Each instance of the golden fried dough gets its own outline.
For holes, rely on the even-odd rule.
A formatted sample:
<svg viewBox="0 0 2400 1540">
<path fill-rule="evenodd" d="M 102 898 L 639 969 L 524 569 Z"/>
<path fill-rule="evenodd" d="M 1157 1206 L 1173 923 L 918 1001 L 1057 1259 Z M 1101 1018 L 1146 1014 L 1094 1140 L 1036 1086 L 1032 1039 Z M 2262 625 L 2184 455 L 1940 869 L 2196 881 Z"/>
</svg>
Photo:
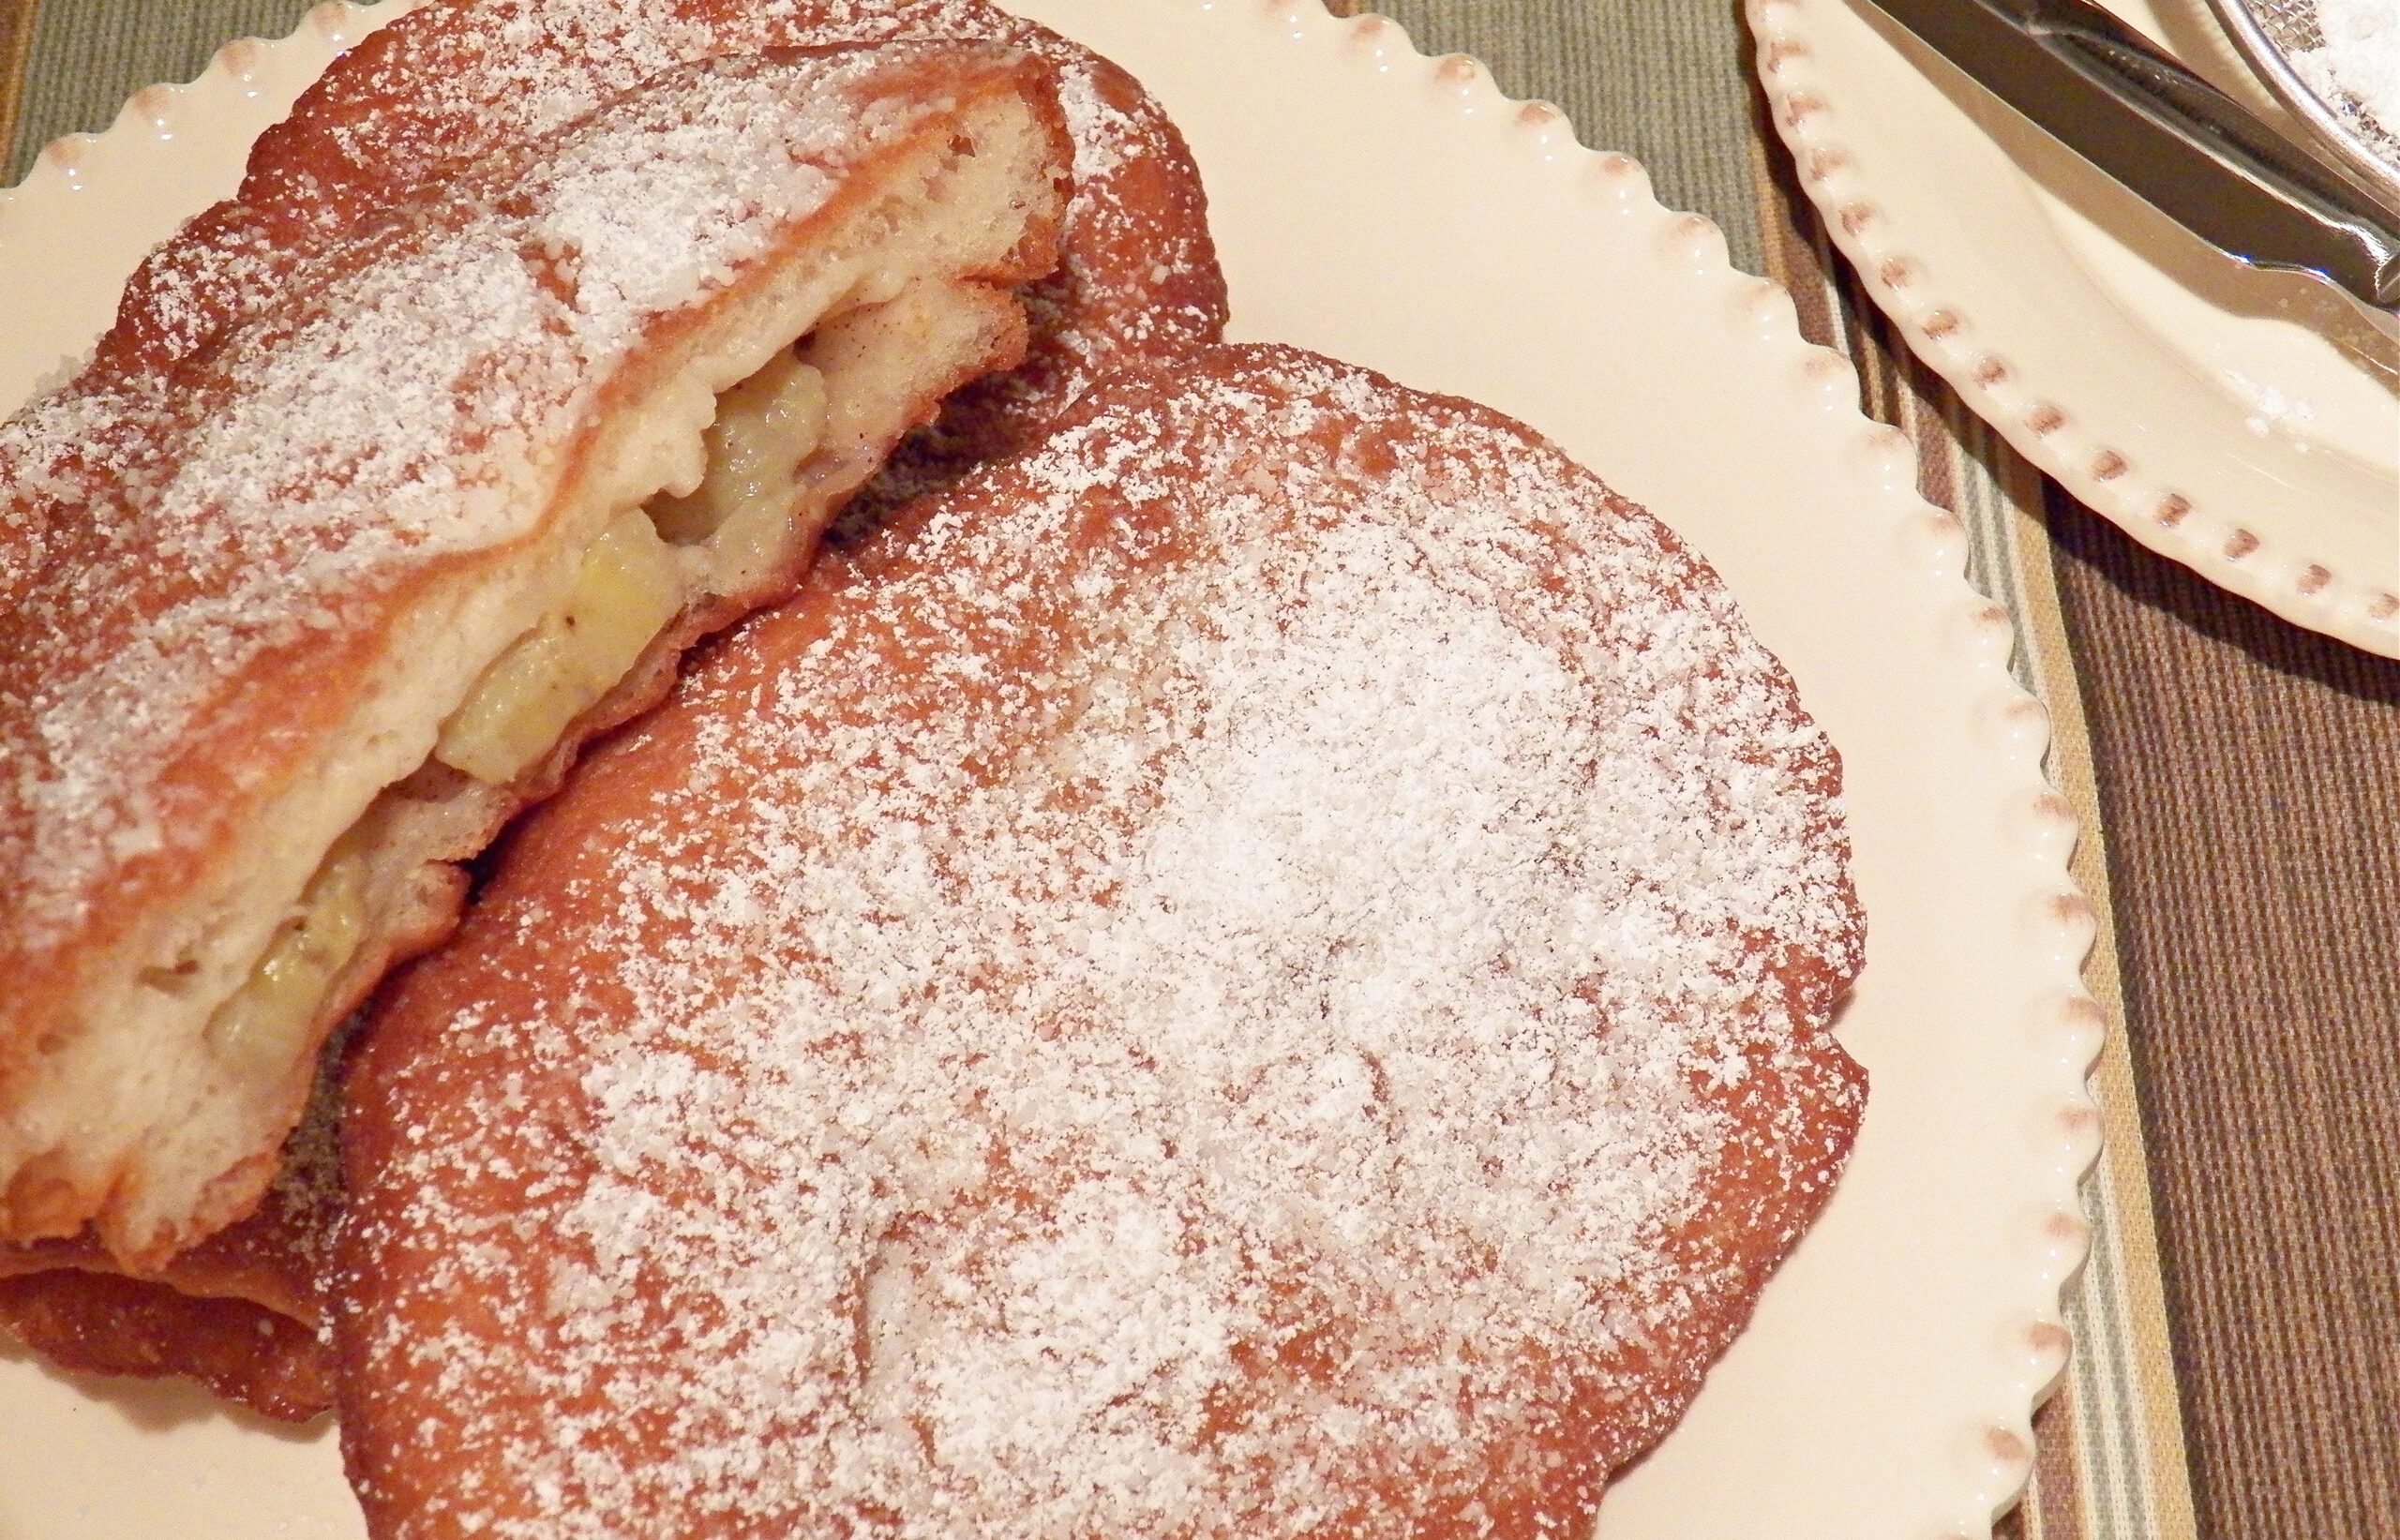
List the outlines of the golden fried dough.
<svg viewBox="0 0 2400 1540">
<path fill-rule="evenodd" d="M 1826 1026 L 1862 956 L 1834 753 L 1706 567 L 1645 513 L 1497 413 L 1287 349 L 1229 348 L 1096 386 L 1056 437 L 821 563 L 799 597 L 717 644 L 658 712 L 612 740 L 515 837 L 458 937 L 412 969 L 368 1024 L 343 1104 L 347 1208 L 335 1311 L 345 1452 L 377 1536 L 1436 1536 L 1582 1533 L 1608 1475 L 1665 1432 L 1834 1184 L 1859 1118 L 1865 1081 Z"/>
<path fill-rule="evenodd" d="M 465 886 L 459 868 L 518 807 L 552 788 L 578 743 L 656 698 L 684 645 L 794 584 L 827 517 L 951 389 L 1022 356 L 1026 321 L 1010 290 L 1053 264 L 1072 156 L 1050 67 L 1029 53 L 983 44 L 917 43 L 674 64 L 632 93 L 423 186 L 291 271 L 279 304 L 208 338 L 158 376 L 95 376 L 36 402 L 0 430 L 0 887 L 11 900 L 0 944 L 0 1237 L 18 1245 L 87 1233 L 127 1271 L 148 1274 L 257 1204 L 314 1078 L 317 1046 L 389 964 L 446 930 Z"/>
</svg>

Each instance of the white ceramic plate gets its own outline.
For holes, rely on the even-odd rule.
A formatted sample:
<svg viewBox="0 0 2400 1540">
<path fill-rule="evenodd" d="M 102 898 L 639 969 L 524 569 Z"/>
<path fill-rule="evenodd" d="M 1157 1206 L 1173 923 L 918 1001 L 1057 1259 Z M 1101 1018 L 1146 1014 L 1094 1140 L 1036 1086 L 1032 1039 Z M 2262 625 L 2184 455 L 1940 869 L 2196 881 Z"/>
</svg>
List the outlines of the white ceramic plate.
<svg viewBox="0 0 2400 1540">
<path fill-rule="evenodd" d="M 1157 91 L 1191 138 L 1208 182 L 1241 338 L 1282 338 L 1374 366 L 1411 384 L 1475 396 L 1530 421 L 1669 520 L 1715 561 L 1847 758 L 1858 882 L 1870 916 L 1869 964 L 1840 1031 L 1874 1077 L 1869 1113 L 1846 1181 L 1679 1430 L 1608 1498 L 1602 1528 L 1612 1540 L 1916 1540 L 1983 1535 L 2028 1473 L 2031 1409 L 2064 1364 L 2058 1293 L 2086 1248 L 2076 1185 L 2096 1155 L 2096 1123 L 2082 1078 L 2099 1045 L 2099 1016 L 2077 979 L 2093 918 L 2064 875 L 2074 821 L 2039 774 L 2047 719 L 2010 680 L 2007 618 L 1965 586 L 1960 525 L 1917 500 L 1907 441 L 1858 416 L 1849 366 L 1799 339 L 1789 297 L 1731 269 L 1714 226 L 1660 208 L 1633 161 L 1582 150 L 1555 110 L 1505 101 L 1473 62 L 1423 59 L 1387 21 L 1335 22 L 1312 0 L 1028 0 L 1026 9 L 1127 64 Z M 291 1441 L 207 1410 L 196 1395 L 72 1385 L 22 1362 L 0 1365 L 0 1537 L 70 1540 L 150 1533 L 232 1540 L 354 1535 L 331 1436 Z M 136 115 L 82 152 L 79 191 L 49 161 L 0 217 L 0 309 L 64 267 L 97 231 L 165 218 L 158 182 L 133 178 L 169 131 L 176 153 L 231 157 L 326 52 L 308 32 L 252 61 L 259 93 L 235 118 L 217 83 L 151 101 L 171 129 Z M 9 389 L 83 341 L 107 319 L 103 304 L 7 338 Z"/>
<path fill-rule="evenodd" d="M 1762 74 L 1780 129 L 1833 237 L 1913 349 L 2021 453 L 2142 543 L 2294 622 L 2385 655 L 2400 656 L 2400 347 L 2313 282 L 2248 269 L 2208 247 L 2060 148 L 1858 0 L 1748 0 Z M 2108 0 L 2121 16 L 2272 113 L 2196 0 Z"/>
</svg>

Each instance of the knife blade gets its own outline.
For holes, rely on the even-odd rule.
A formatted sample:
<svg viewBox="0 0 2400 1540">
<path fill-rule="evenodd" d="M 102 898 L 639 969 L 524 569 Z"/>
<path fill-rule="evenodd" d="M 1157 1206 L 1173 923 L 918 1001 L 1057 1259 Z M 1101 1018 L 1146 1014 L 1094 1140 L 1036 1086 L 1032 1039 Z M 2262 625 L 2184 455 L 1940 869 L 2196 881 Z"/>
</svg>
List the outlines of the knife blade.
<svg viewBox="0 0 2400 1540">
<path fill-rule="evenodd" d="M 2314 274 L 2369 308 L 2384 331 L 2400 324 L 2400 214 L 2382 208 L 2368 192 L 2306 155 L 2244 109 L 2088 0 L 1868 0 L 1871 4 L 2049 135 L 2212 246 L 2254 266 Z"/>
</svg>

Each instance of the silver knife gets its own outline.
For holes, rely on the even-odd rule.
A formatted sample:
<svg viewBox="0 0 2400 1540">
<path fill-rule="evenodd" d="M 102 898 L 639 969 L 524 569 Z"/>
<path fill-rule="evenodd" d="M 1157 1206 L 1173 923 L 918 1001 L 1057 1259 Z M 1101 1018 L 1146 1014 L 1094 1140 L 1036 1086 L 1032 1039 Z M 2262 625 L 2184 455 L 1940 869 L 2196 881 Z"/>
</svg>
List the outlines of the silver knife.
<svg viewBox="0 0 2400 1540">
<path fill-rule="evenodd" d="M 2373 193 L 2326 167 L 2088 0 L 1870 0 L 1873 5 L 2052 137 L 2211 245 L 2251 265 L 2317 274 L 2368 308 L 2387 333 L 2400 325 L 2400 213 L 2382 206 Z"/>
</svg>

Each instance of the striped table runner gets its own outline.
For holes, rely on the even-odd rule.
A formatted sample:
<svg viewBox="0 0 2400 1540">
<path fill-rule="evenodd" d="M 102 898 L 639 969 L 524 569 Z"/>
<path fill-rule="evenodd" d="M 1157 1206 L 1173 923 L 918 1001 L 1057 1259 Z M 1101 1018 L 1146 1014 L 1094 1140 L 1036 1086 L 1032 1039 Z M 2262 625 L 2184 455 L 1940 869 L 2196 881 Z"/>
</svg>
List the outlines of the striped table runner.
<svg viewBox="0 0 2400 1540">
<path fill-rule="evenodd" d="M 2078 1342 L 2063 1386 L 2036 1421 L 2041 1444 L 2032 1490 L 1998 1533 L 2041 1540 L 2179 1540 L 2198 1534 L 2286 1540 L 2400 1538 L 2400 666 L 2291 629 L 2138 549 L 2027 466 L 1907 353 L 1823 238 L 1748 75 L 1749 43 L 1732 0 L 1383 0 L 1425 51 L 1476 53 L 1511 95 L 1558 102 L 1591 144 L 1631 152 L 1646 164 L 1663 202 L 1704 213 L 1725 229 L 1734 262 L 1790 289 L 1809 338 L 1840 349 L 1857 365 L 1865 411 L 1915 439 L 1925 496 L 1957 512 L 1972 532 L 1972 576 L 2016 618 L 2019 680 L 2048 706 L 2056 727 L 2049 771 L 2087 830 L 2073 871 L 2103 919 L 2087 982 L 2122 1023 L 2095 1073 L 2108 1144 L 2086 1200 L 2096 1245 L 2071 1313 Z M 307 7 L 296 0 L 0 0 L 0 139 L 13 184 L 53 135 L 104 127 L 130 92 L 155 81 L 189 79 L 229 37 L 287 34 Z"/>
</svg>

